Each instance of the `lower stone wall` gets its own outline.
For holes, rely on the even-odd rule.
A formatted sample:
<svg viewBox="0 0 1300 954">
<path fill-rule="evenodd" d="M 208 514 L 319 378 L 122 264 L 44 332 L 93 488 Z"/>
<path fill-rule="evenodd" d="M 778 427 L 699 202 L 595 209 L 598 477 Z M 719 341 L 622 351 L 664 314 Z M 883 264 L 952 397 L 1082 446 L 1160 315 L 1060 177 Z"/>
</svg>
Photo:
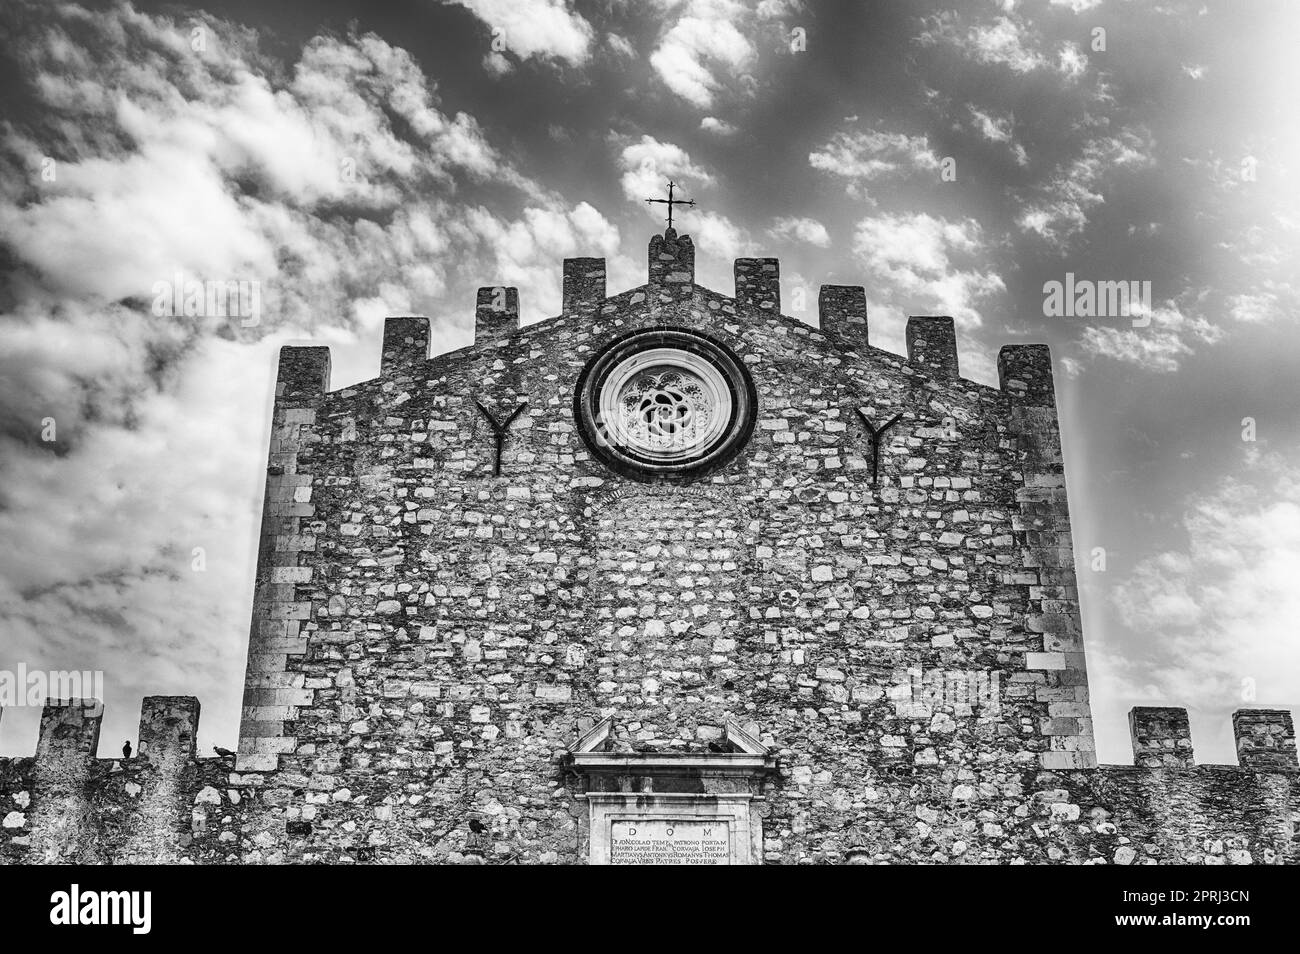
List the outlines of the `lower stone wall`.
<svg viewBox="0 0 1300 954">
<path fill-rule="evenodd" d="M 1204 766 L 1181 770 L 1148 770 L 1123 766 L 1104 766 L 1098 769 L 985 774 L 955 778 L 951 773 L 903 771 L 895 774 L 875 774 L 851 789 L 815 779 L 803 787 L 807 800 L 783 828 L 772 818 L 767 826 L 766 857 L 769 862 L 792 863 L 1174 864 L 1297 863 L 1300 851 L 1294 837 L 1300 794 L 1295 775 L 1266 775 L 1229 766 Z"/>
<path fill-rule="evenodd" d="M 234 847 L 237 839 L 210 840 L 205 824 L 212 805 L 224 800 L 216 794 L 218 785 L 227 791 L 226 800 L 238 799 L 238 791 L 228 785 L 233 760 L 193 759 L 156 764 L 146 759 L 90 759 L 71 785 L 45 786 L 35 758 L 0 760 L 0 863 L 161 864 L 239 861 L 238 856 L 211 850 L 218 846 Z"/>
<path fill-rule="evenodd" d="M 762 820 L 764 861 L 783 864 L 832 863 L 1292 864 L 1300 862 L 1295 823 L 1300 817 L 1300 785 L 1295 772 L 1263 772 L 1231 766 L 1164 768 L 1106 766 L 1092 770 L 988 772 L 902 766 L 886 771 L 782 766 L 766 781 L 764 800 L 753 803 Z M 189 759 L 160 786 L 156 767 L 137 760 L 93 760 L 76 793 L 47 797 L 40 791 L 34 759 L 0 760 L 0 859 L 5 863 L 61 861 L 197 863 L 578 863 L 585 809 L 557 752 L 551 800 L 517 799 L 485 777 L 459 800 L 438 802 L 441 778 L 421 769 L 358 775 L 334 791 L 312 791 L 309 779 L 259 775 L 254 786 L 233 772 L 231 759 Z M 80 806 L 77 826 L 42 826 L 42 818 L 58 818 L 69 796 Z"/>
</svg>

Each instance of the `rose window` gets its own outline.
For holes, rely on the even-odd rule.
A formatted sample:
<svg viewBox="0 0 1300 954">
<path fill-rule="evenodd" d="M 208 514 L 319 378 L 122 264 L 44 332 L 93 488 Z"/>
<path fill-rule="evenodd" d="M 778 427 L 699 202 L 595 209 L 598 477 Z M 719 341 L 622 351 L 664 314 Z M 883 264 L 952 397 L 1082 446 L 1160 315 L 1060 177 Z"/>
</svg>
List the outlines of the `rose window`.
<svg viewBox="0 0 1300 954">
<path fill-rule="evenodd" d="M 640 445 L 667 451 L 675 446 L 693 446 L 707 430 L 707 424 L 714 415 L 707 385 L 691 371 L 671 366 L 663 366 L 650 369 L 632 378 L 619 396 L 620 408 L 626 432 Z"/>
<path fill-rule="evenodd" d="M 616 468 L 640 476 L 692 476 L 726 463 L 752 428 L 754 396 L 747 372 L 731 352 L 704 336 L 691 332 L 664 329 L 637 333 L 609 347 L 590 363 L 580 382 L 576 402 L 584 437 L 597 455 Z"/>
</svg>

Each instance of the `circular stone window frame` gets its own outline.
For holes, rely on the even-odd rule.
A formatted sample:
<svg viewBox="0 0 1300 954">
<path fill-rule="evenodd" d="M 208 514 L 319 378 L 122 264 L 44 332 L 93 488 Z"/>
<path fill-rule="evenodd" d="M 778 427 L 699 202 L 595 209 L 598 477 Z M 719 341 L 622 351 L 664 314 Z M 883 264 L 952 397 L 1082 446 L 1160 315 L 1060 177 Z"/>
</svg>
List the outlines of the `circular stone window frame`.
<svg viewBox="0 0 1300 954">
<path fill-rule="evenodd" d="M 757 392 L 747 368 L 732 350 L 708 335 L 684 328 L 657 327 L 636 331 L 609 344 L 587 363 L 575 387 L 574 414 L 584 441 L 594 456 L 616 472 L 642 481 L 691 480 L 711 474 L 730 462 L 748 444 L 756 422 Z M 712 424 L 702 445 L 672 454 L 650 454 L 611 439 L 604 414 L 616 408 L 617 392 L 637 374 L 649 367 L 681 366 L 712 392 L 717 406 L 724 406 L 725 424 Z"/>
</svg>

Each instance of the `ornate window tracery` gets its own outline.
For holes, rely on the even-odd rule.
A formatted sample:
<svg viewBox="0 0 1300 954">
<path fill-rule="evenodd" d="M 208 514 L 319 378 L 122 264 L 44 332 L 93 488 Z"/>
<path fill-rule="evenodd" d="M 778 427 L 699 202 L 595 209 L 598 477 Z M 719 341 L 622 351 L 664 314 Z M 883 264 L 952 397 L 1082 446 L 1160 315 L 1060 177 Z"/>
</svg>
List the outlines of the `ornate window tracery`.
<svg viewBox="0 0 1300 954">
<path fill-rule="evenodd" d="M 678 329 L 659 329 L 635 334 L 612 345 L 591 361 L 579 382 L 575 409 L 589 447 L 612 467 L 638 477 L 695 476 L 727 462 L 753 430 L 754 388 L 742 364 L 730 351 L 701 334 Z"/>
</svg>

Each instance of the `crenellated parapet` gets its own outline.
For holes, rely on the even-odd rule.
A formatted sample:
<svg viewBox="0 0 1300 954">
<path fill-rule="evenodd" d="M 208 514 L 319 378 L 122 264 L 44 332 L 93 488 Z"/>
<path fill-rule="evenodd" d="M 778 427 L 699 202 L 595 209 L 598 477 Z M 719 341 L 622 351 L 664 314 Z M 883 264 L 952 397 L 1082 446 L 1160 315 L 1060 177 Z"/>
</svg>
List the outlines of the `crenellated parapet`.
<svg viewBox="0 0 1300 954">
<path fill-rule="evenodd" d="M 38 863 L 175 862 L 191 843 L 191 807 L 201 771 L 195 755 L 200 703 L 192 697 L 158 696 L 143 699 L 137 745 L 130 757 L 99 759 L 97 750 L 104 708 L 97 699 L 48 700 L 42 710 L 34 758 L 0 761 L 0 858 Z M 228 773 L 230 764 L 209 759 L 209 776 Z"/>
<path fill-rule="evenodd" d="M 239 774 L 229 758 L 194 758 L 199 715 L 198 700 L 186 697 L 148 697 L 143 702 L 137 751 L 129 758 L 97 758 L 93 750 L 104 710 L 96 701 L 55 701 L 43 709 L 36 757 L 0 760 L 0 863 L 257 863 L 269 861 L 485 861 L 475 850 L 494 841 L 535 863 L 539 848 L 514 827 L 476 836 L 469 824 L 476 816 L 458 808 L 447 819 L 465 830 L 430 852 L 416 835 L 438 808 L 427 800 L 394 810 L 342 789 L 313 791 L 299 771 Z M 1003 789 L 986 794 L 974 786 L 957 784 L 938 767 L 918 767 L 897 780 L 882 774 L 873 784 L 876 801 L 866 812 L 889 810 L 924 820 L 934 836 L 919 846 L 904 838 L 873 842 L 870 826 L 853 825 L 818 840 L 821 861 L 848 861 L 861 851 L 897 862 L 930 862 L 956 839 L 969 844 L 967 860 L 1090 863 L 1274 864 L 1298 862 L 1291 818 L 1300 787 L 1291 714 L 1287 710 L 1245 709 L 1234 714 L 1240 765 L 1193 765 L 1185 710 L 1163 707 L 1135 709 L 1132 718 L 1137 765 L 1048 771 L 1026 767 L 1020 773 L 999 774 Z M 946 835 L 941 813 L 955 804 L 980 814 L 983 837 L 966 829 Z M 390 771 L 388 780 L 403 791 L 423 790 L 431 779 L 426 769 L 409 767 Z M 775 762 L 767 767 L 778 785 L 799 784 L 790 767 Z M 550 860 L 575 861 L 571 831 Z M 618 770 L 629 754 L 610 750 L 593 757 Z M 676 772 L 685 760 L 674 754 L 669 760 Z M 382 835 L 361 839 L 353 830 Z M 744 751 L 721 759 L 745 760 Z"/>
<path fill-rule="evenodd" d="M 1289 710 L 1253 708 L 1234 711 L 1232 718 L 1239 768 L 1268 773 L 1284 773 L 1297 771 L 1297 747 L 1292 715 Z M 1135 707 L 1130 711 L 1129 722 L 1135 765 L 1150 769 L 1166 768 L 1189 769 L 1196 765 L 1187 709 L 1176 707 Z"/>
<path fill-rule="evenodd" d="M 696 284 L 695 249 L 691 236 L 671 229 L 651 237 L 647 251 L 647 282 L 637 294 L 661 303 L 689 299 L 703 289 Z M 956 321 L 951 316 L 909 316 L 905 331 L 907 365 L 938 385 L 961 380 Z M 998 357 L 999 388 L 1022 406 L 1054 407 L 1052 360 L 1047 344 L 1006 345 Z M 868 349 L 870 337 L 865 286 L 826 284 L 819 287 L 817 328 L 831 341 L 847 349 Z M 390 317 L 385 321 L 379 374 L 383 379 L 406 380 L 433 356 L 429 319 L 422 317 Z M 521 332 L 519 288 L 497 283 L 477 288 L 473 322 L 473 347 L 484 351 L 505 346 Z M 592 319 L 609 310 L 606 259 L 599 257 L 572 257 L 562 261 L 562 298 L 559 316 Z M 744 257 L 733 260 L 735 306 L 766 315 L 781 315 L 780 260 L 774 257 Z M 787 316 L 786 321 L 805 323 Z"/>
</svg>

